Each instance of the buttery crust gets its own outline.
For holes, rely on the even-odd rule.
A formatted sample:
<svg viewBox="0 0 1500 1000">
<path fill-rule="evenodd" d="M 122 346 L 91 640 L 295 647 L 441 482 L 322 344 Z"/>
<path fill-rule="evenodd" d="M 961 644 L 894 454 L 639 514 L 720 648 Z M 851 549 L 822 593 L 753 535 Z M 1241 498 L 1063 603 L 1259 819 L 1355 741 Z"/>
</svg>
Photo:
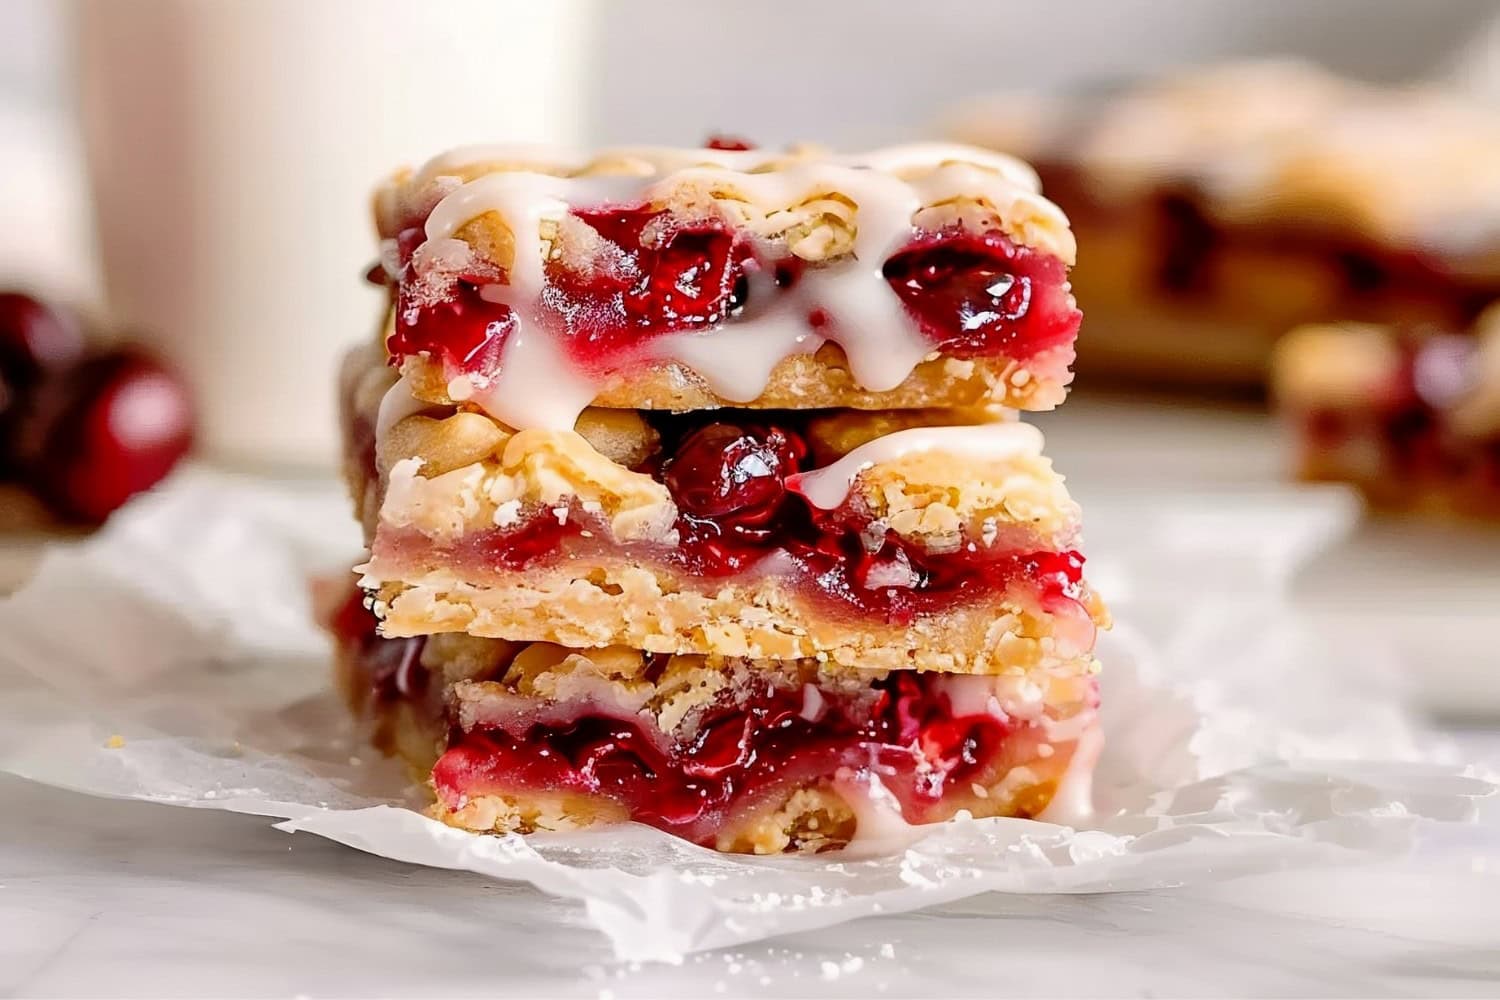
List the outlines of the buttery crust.
<svg viewBox="0 0 1500 1000">
<path fill-rule="evenodd" d="M 1076 618 L 1045 612 L 1021 594 L 1004 595 L 992 603 L 918 617 L 910 626 L 889 625 L 845 612 L 810 607 L 774 575 L 715 585 L 712 591 L 697 589 L 702 583 L 644 567 L 603 560 L 583 571 L 567 566 L 507 574 L 482 583 L 461 580 L 448 570 L 412 571 L 377 591 L 384 635 L 395 637 L 462 631 L 481 636 L 554 642 L 577 647 L 621 644 L 654 652 L 697 653 L 776 659 L 815 657 L 848 667 L 871 670 L 901 669 L 988 674 L 1072 663 L 1090 664 L 1095 630 L 1109 623 L 1103 603 L 1084 586 Z"/>
<path fill-rule="evenodd" d="M 681 412 L 726 407 L 757 409 L 817 409 L 840 408 L 874 411 L 943 407 L 974 407 L 997 406 L 1033 411 L 1051 409 L 1064 402 L 1073 377 L 1074 347 L 1070 344 L 1040 352 L 1024 362 L 1003 358 L 965 359 L 936 355 L 922 361 L 898 387 L 881 393 L 867 390 L 855 383 L 843 350 L 830 342 L 813 354 L 785 357 L 773 369 L 764 392 L 749 402 L 731 402 L 716 394 L 693 370 L 675 362 L 655 362 L 609 380 L 592 403 L 597 407 Z M 441 365 L 425 357 L 406 358 L 401 367 L 418 398 L 441 406 L 454 404 Z"/>
</svg>

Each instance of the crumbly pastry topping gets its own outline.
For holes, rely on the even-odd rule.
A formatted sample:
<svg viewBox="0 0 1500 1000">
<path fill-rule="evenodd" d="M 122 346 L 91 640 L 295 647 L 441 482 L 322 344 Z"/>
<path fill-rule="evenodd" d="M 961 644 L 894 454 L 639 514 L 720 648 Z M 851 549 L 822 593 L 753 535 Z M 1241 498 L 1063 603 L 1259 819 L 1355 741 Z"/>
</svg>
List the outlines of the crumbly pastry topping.
<svg viewBox="0 0 1500 1000">
<path fill-rule="evenodd" d="M 813 660 L 754 661 L 743 658 L 695 655 L 651 655 L 625 647 L 579 650 L 548 643 L 530 643 L 511 653 L 510 667 L 487 681 L 461 681 L 452 690 L 458 724 L 465 730 L 493 725 L 519 710 L 534 711 L 536 702 L 563 706 L 585 704 L 621 717 L 642 716 L 657 730 L 683 742 L 694 737 L 700 712 L 706 707 L 769 686 L 796 692 L 811 684 L 824 691 L 837 691 L 851 699 L 870 700 L 876 696 L 867 685 L 884 673 L 846 670 Z"/>
<path fill-rule="evenodd" d="M 1073 263 L 1075 248 L 1062 213 L 1039 195 L 1035 173 L 1018 159 L 971 147 L 927 143 L 841 156 L 807 145 L 785 153 L 676 148 L 626 148 L 600 151 L 589 158 L 553 148 L 473 147 L 456 150 L 428 162 L 419 170 L 398 172 L 376 193 L 376 223 L 383 237 L 394 238 L 409 218 L 423 217 L 462 186 L 489 177 L 530 174 L 561 181 L 598 182 L 595 187 L 543 184 L 546 191 L 641 192 L 645 201 L 685 213 L 716 212 L 763 237 L 783 239 L 795 255 L 811 262 L 825 261 L 849 252 L 859 225 L 860 193 L 871 191 L 862 174 L 881 174 L 908 185 L 915 196 L 906 224 L 914 224 L 916 212 L 937 211 L 941 215 L 920 221 L 941 225 L 960 213 L 1001 228 L 1010 236 Z M 497 212 L 473 214 L 459 226 L 484 218 L 483 231 L 471 231 L 477 249 L 491 250 L 490 262 L 509 270 L 515 245 L 512 222 Z M 556 253 L 557 230 L 548 228 L 543 248 Z"/>
<path fill-rule="evenodd" d="M 815 416 L 808 421 L 804 434 L 815 462 L 819 465 L 830 464 L 859 447 L 889 434 L 918 427 L 963 426 L 1010 422 L 1019 418 L 1014 410 L 991 405 L 967 407 L 871 411 L 834 410 Z"/>
<path fill-rule="evenodd" d="M 995 544 L 1003 528 L 1025 526 L 1041 538 L 1062 540 L 1067 545 L 1076 534 L 1080 513 L 1046 457 L 1025 455 L 1003 461 L 959 463 L 952 454 L 922 452 L 865 470 L 856 482 L 864 508 L 904 539 L 920 540 L 929 552 L 954 551 L 968 540 L 986 547 Z"/>
<path fill-rule="evenodd" d="M 559 520 L 566 520 L 572 505 L 605 518 L 615 541 L 672 541 L 676 509 L 666 488 L 646 474 L 631 471 L 607 459 L 576 432 L 532 429 L 505 436 L 502 449 L 489 459 L 427 477 L 422 457 L 396 461 L 389 472 L 381 515 L 382 523 L 396 529 L 412 527 L 433 540 L 452 541 L 482 526 L 512 527 L 541 507 L 560 512 Z"/>
</svg>

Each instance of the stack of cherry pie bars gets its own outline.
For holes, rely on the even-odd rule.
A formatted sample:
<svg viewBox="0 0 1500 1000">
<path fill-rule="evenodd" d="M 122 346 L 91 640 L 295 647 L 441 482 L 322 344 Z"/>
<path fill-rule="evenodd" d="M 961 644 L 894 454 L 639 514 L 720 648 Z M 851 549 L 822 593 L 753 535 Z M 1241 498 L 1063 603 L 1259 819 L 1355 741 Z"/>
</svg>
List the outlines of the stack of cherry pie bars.
<svg viewBox="0 0 1500 1000">
<path fill-rule="evenodd" d="M 910 827 L 969 814 L 1074 821 L 1088 805 L 1089 777 L 1101 744 L 1094 637 L 1106 613 L 1082 576 L 1078 510 L 1019 410 L 1047 410 L 1064 401 L 1080 318 L 1067 282 L 1076 247 L 1066 221 L 1022 162 L 974 148 L 919 145 L 843 157 L 812 149 L 616 149 L 585 157 L 501 148 L 462 149 L 392 178 L 376 195 L 381 260 L 370 276 L 391 294 L 379 340 L 352 352 L 342 377 L 347 474 L 370 551 L 356 590 L 332 616 L 342 688 L 382 749 L 401 756 L 430 790 L 436 819 L 477 833 L 529 833 L 636 820 L 720 851 L 775 853 L 883 843 Z"/>
</svg>

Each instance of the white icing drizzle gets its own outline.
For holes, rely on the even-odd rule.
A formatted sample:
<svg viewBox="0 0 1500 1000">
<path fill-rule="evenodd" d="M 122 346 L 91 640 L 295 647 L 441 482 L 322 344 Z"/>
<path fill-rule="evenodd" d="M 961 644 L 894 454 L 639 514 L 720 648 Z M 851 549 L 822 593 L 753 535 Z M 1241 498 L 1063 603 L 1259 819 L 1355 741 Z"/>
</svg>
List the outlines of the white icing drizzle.
<svg viewBox="0 0 1500 1000">
<path fill-rule="evenodd" d="M 1080 827 L 1090 822 L 1094 814 L 1092 793 L 1094 770 L 1104 744 L 1104 736 L 1095 710 L 1090 710 L 1082 716 L 1086 721 L 1066 768 L 1048 804 L 1036 818 L 1040 821 L 1073 827 Z"/>
<path fill-rule="evenodd" d="M 786 357 L 813 352 L 830 340 L 844 349 L 855 381 L 870 391 L 887 391 L 901 384 L 933 349 L 881 273 L 886 259 L 912 239 L 914 218 L 923 208 L 966 197 L 990 204 L 1002 218 L 1026 218 L 1052 251 L 1071 261 L 1072 245 L 1063 213 L 1039 195 L 1035 173 L 1011 157 L 956 145 L 918 144 L 841 157 L 737 151 L 644 148 L 605 150 L 586 162 L 578 154 L 532 147 L 473 147 L 448 153 L 426 164 L 417 177 L 435 180 L 468 164 L 518 164 L 529 169 L 490 172 L 450 190 L 429 214 L 424 231 L 429 242 L 450 239 L 469 221 L 494 211 L 512 235 L 514 252 L 506 283 L 486 286 L 481 294 L 516 311 L 517 327 L 508 335 L 499 374 L 486 385 L 474 385 L 473 399 L 498 419 L 514 427 L 571 427 L 599 383 L 573 363 L 544 319 L 545 260 L 551 249 L 543 241 L 542 222 L 563 219 L 571 206 L 668 201 L 673 190 L 734 190 L 772 214 L 835 193 L 857 204 L 852 252 L 833 262 L 809 266 L 790 289 L 774 290 L 769 274 L 757 274 L 743 315 L 710 330 L 661 335 L 648 343 L 648 357 L 687 366 L 729 402 L 748 402 L 761 395 L 775 367 Z M 639 161 L 639 171 L 566 177 L 603 160 Z M 815 309 L 827 320 L 815 329 L 809 319 Z"/>
<path fill-rule="evenodd" d="M 543 428 L 571 431 L 580 415 L 597 393 L 597 384 L 572 364 L 555 338 L 546 331 L 523 323 L 510 333 L 503 349 L 501 367 L 488 386 L 476 389 L 473 400 L 496 419 L 514 428 Z M 502 289 L 508 286 L 495 285 L 487 288 L 484 294 L 489 299 L 489 289 Z"/>
<path fill-rule="evenodd" d="M 541 225 L 544 219 L 562 219 L 570 207 L 564 197 L 572 183 L 562 178 L 526 172 L 488 174 L 463 185 L 439 202 L 427 219 L 425 230 L 428 242 L 449 238 L 472 219 L 491 211 L 498 213 L 511 229 L 517 245 L 506 283 L 487 284 L 480 292 L 485 299 L 510 306 L 516 312 L 517 324 L 507 337 L 497 375 L 486 384 L 473 386 L 473 400 L 499 421 L 515 428 L 536 427 L 569 430 L 595 393 L 595 385 L 575 369 L 548 331 L 525 319 L 536 312 L 545 280 Z"/>
<path fill-rule="evenodd" d="M 1500 433 L 1500 314 L 1495 314 L 1493 306 L 1477 321 L 1475 330 L 1478 341 L 1478 350 L 1472 361 L 1474 389 L 1460 401 L 1450 414 L 1450 420 L 1461 433 L 1479 437 Z"/>
<path fill-rule="evenodd" d="M 954 716 L 990 715 L 1003 721 L 1016 720 L 1027 722 L 1041 721 L 1046 705 L 1044 687 L 1026 675 L 980 675 L 950 674 L 933 677 L 934 689 L 946 696 Z"/>
<path fill-rule="evenodd" d="M 857 776 L 836 782 L 836 788 L 855 815 L 855 832 L 844 850 L 853 856 L 871 856 L 887 854 L 905 848 L 921 836 L 921 828 L 905 819 L 899 801 L 872 769 L 864 769 Z"/>
<path fill-rule="evenodd" d="M 843 346 L 856 382 L 873 391 L 886 391 L 900 384 L 932 348 L 883 277 L 882 266 L 889 256 L 910 240 L 912 219 L 925 203 L 917 189 L 893 176 L 873 170 L 811 163 L 769 173 L 736 177 L 735 184 L 760 204 L 795 205 L 818 192 L 837 191 L 860 205 L 852 259 L 807 269 L 793 288 L 772 299 L 771 307 L 756 313 L 754 288 L 748 314 L 709 333 L 685 333 L 660 337 L 651 344 L 654 356 L 684 363 L 701 375 L 715 392 L 733 402 L 749 402 L 761 393 L 775 365 L 788 355 L 813 352 L 827 339 Z M 674 173 L 672 183 L 713 183 L 723 172 L 697 168 Z M 828 323 L 817 332 L 808 325 L 808 314 L 820 308 Z"/>
<path fill-rule="evenodd" d="M 1040 456 L 1043 445 L 1042 433 L 1031 425 L 1018 421 L 953 427 L 920 427 L 897 431 L 861 445 L 828 466 L 794 477 L 794 489 L 817 507 L 830 510 L 838 507 L 846 500 L 853 483 L 860 473 L 878 464 L 889 463 L 910 454 L 929 452 L 942 452 L 980 460 L 1002 460 L 1023 455 Z"/>
<path fill-rule="evenodd" d="M 421 413 L 431 408 L 431 404 L 417 399 L 412 391 L 410 383 L 405 376 L 393 383 L 382 397 L 376 416 L 375 433 L 377 443 L 383 441 L 389 429 L 407 417 Z"/>
</svg>

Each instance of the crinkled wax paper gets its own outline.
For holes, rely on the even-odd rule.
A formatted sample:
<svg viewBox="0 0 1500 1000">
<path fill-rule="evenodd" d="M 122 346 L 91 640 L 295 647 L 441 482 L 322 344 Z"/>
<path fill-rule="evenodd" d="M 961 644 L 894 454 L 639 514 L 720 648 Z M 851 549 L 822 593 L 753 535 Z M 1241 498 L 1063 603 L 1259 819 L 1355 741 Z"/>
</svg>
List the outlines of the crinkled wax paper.
<svg viewBox="0 0 1500 1000">
<path fill-rule="evenodd" d="M 1291 490 L 1253 497 L 1115 497 L 1090 509 L 1090 577 L 1111 600 L 1120 625 L 1103 640 L 1106 748 L 1096 782 L 1097 823 L 1079 831 L 1028 820 L 964 820 L 927 829 L 885 856 L 723 857 L 643 827 L 518 838 L 473 837 L 422 817 L 395 766 L 360 746 L 328 685 L 328 645 L 310 621 L 307 579 L 351 565 L 359 542 L 341 493 L 329 483 L 296 488 L 197 472 L 130 507 L 93 540 L 52 550 L 30 584 L 0 605 L 0 770 L 85 793 L 253 813 L 389 858 L 531 883 L 544 891 L 580 901 L 623 958 L 660 959 L 886 912 L 906 911 L 983 892 L 1091 892 L 1161 887 L 1291 864 L 1345 860 L 1403 848 L 1420 818 L 1463 819 L 1492 787 L 1421 743 L 1381 686 L 1382 663 L 1371 651 L 1321 648 L 1284 598 L 1296 565 L 1349 526 L 1356 512 L 1342 494 Z"/>
</svg>

